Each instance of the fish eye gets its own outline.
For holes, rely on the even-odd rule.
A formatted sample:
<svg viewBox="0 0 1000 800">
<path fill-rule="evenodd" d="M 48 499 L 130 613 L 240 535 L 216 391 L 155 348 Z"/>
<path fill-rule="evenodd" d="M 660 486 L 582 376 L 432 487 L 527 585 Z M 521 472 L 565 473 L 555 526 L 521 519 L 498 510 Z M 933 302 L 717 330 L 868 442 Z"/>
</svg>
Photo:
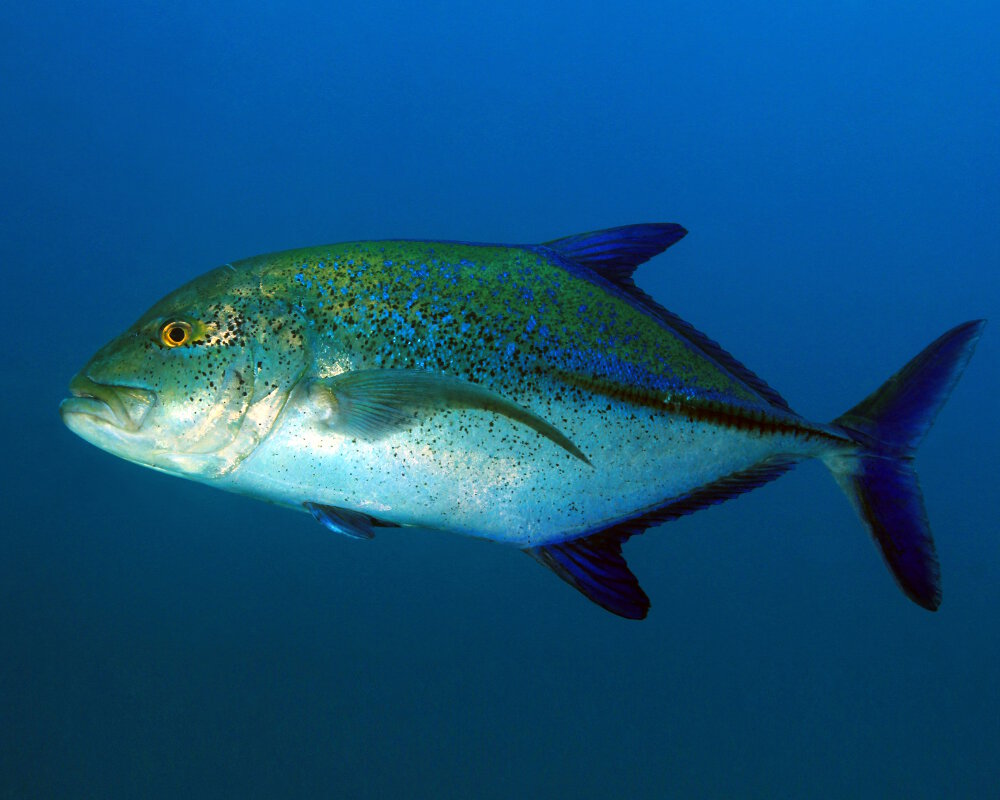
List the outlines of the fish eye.
<svg viewBox="0 0 1000 800">
<path fill-rule="evenodd" d="M 192 327 L 189 323 L 178 320 L 167 322 L 161 329 L 160 337 L 162 342 L 165 346 L 170 348 L 180 346 L 185 344 L 190 340 L 192 332 Z"/>
</svg>

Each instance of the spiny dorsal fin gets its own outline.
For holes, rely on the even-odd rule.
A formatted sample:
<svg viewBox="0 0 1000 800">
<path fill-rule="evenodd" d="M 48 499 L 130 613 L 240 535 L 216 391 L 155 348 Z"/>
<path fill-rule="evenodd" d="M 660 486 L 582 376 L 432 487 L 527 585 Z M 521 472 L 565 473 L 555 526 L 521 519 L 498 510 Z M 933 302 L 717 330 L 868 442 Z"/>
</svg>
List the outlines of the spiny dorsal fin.
<svg viewBox="0 0 1000 800">
<path fill-rule="evenodd" d="M 628 280 L 638 265 L 661 253 L 686 235 L 688 231 L 680 225 L 673 223 L 646 223 L 626 226 L 574 235 L 544 243 L 544 246 L 555 251 L 565 258 L 575 263 L 585 265 L 617 284 Z"/>
<path fill-rule="evenodd" d="M 554 571 L 557 575 L 598 605 L 615 614 L 630 619 L 645 619 L 650 604 L 636 577 L 630 570 L 621 552 L 621 545 L 631 537 L 643 533 L 648 528 L 727 500 L 758 487 L 780 476 L 795 464 L 795 459 L 776 457 L 762 462 L 748 469 L 731 474 L 634 517 L 619 521 L 601 530 L 565 542 L 525 549 L 526 553 Z"/>
</svg>

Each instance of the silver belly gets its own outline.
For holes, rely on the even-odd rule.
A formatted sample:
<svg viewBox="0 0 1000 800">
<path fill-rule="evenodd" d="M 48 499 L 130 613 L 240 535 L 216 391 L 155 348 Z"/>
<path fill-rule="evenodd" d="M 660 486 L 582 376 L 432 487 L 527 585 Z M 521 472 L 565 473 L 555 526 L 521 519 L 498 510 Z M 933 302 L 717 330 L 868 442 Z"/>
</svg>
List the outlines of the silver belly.
<svg viewBox="0 0 1000 800">
<path fill-rule="evenodd" d="M 410 428 L 371 442 L 340 435 L 322 427 L 307 410 L 288 408 L 273 430 L 236 471 L 220 480 L 224 488 L 296 508 L 306 501 L 357 510 L 397 524 L 428 527 L 527 546 L 560 541 L 591 532 L 779 454 L 806 457 L 818 454 L 817 445 L 796 434 L 739 430 L 625 404 L 600 404 L 600 413 L 587 414 L 547 402 L 546 418 L 562 430 L 590 459 L 589 466 L 544 437 L 508 419 L 486 411 L 456 410 L 435 413 Z"/>
</svg>

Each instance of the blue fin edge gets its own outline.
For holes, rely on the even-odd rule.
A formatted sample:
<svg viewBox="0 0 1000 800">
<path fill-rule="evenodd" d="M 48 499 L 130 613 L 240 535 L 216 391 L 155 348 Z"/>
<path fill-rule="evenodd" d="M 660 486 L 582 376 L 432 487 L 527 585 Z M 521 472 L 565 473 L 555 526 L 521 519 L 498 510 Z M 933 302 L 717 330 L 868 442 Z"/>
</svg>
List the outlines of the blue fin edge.
<svg viewBox="0 0 1000 800">
<path fill-rule="evenodd" d="M 912 601 L 929 610 L 937 610 L 941 601 L 940 567 L 917 476 L 912 464 L 913 453 L 956 384 L 973 353 L 986 322 L 981 319 L 958 325 L 935 340 L 863 401 L 832 423 L 859 445 L 856 453 L 831 457 L 828 466 L 865 523 L 900 588 Z"/>
<path fill-rule="evenodd" d="M 630 278 L 636 267 L 662 252 L 686 236 L 687 230 L 677 223 L 641 223 L 574 235 L 547 242 L 543 246 L 555 251 L 568 260 L 588 266 L 610 279 L 617 282 Z"/>
</svg>

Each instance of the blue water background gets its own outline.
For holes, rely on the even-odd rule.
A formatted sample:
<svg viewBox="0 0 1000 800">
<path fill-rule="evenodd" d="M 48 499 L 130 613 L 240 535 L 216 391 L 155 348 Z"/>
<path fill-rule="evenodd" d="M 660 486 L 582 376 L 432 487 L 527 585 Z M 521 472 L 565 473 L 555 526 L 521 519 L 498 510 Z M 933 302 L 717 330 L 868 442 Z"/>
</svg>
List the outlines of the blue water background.
<svg viewBox="0 0 1000 800">
<path fill-rule="evenodd" d="M 184 2 L 6 3 L 0 13 L 0 246 L 2 482 L 0 521 L 0 797 L 578 797 L 989 797 L 1000 787 L 1000 551 L 996 511 L 997 393 L 1000 388 L 1000 20 L 995 3 L 284 3 Z M 641 625 L 609 616 L 513 549 L 442 534 L 384 530 L 372 544 L 337 538 L 302 516 L 142 469 L 96 450 L 63 429 L 56 410 L 68 380 L 94 350 L 169 290 L 217 264 L 261 252 L 346 239 L 412 237 L 531 243 L 591 229 L 650 220 L 682 222 L 692 234 L 638 273 L 639 285 L 732 350 L 808 416 L 825 421 L 854 404 L 939 333 L 966 318 L 993 317 L 974 360 L 919 454 L 919 469 L 944 571 L 944 606 L 924 613 L 899 593 L 845 499 L 819 465 L 809 464 L 749 496 L 646 533 L 625 549 L 654 606 Z"/>
</svg>

